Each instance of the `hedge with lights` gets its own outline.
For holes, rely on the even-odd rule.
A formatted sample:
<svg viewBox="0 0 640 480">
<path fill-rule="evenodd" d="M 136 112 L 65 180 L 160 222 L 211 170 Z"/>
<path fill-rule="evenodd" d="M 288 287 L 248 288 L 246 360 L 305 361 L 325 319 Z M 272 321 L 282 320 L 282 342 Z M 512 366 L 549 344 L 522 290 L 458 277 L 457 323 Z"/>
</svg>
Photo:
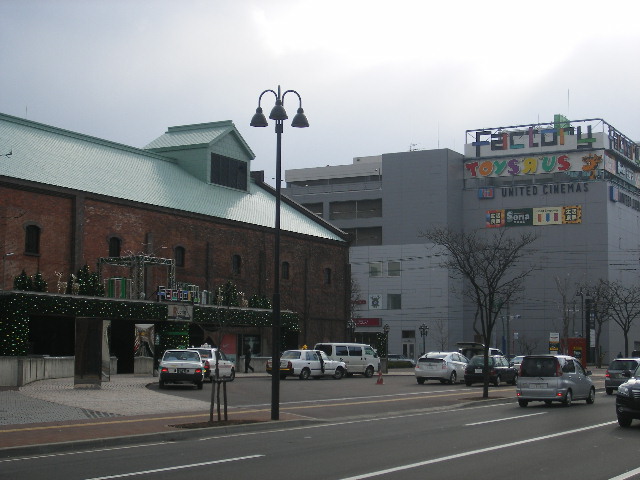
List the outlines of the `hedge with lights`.
<svg viewBox="0 0 640 480">
<path fill-rule="evenodd" d="M 29 314 L 77 317 L 86 317 L 129 320 L 143 320 L 147 322 L 158 322 L 161 331 L 175 332 L 167 337 L 175 337 L 167 341 L 178 345 L 170 345 L 169 349 L 188 341 L 188 322 L 167 322 L 168 304 L 159 302 L 118 300 L 102 298 L 67 295 L 28 293 L 12 293 L 0 297 L 0 356 L 17 356 L 26 355 L 29 332 Z M 270 327 L 272 323 L 272 312 L 264 310 L 242 309 L 231 307 L 194 306 L 194 322 L 204 324 L 223 325 L 229 327 Z M 298 315 L 291 312 L 281 312 L 281 325 L 283 336 L 289 332 L 299 332 Z M 181 337 L 186 334 L 186 340 Z M 168 336 L 161 335 L 161 339 Z"/>
</svg>

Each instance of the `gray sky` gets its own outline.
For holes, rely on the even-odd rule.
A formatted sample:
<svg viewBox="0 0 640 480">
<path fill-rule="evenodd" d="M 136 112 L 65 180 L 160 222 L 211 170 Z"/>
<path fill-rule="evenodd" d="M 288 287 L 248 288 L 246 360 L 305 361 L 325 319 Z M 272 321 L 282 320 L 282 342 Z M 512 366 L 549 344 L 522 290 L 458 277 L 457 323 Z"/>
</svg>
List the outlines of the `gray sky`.
<svg viewBox="0 0 640 480">
<path fill-rule="evenodd" d="M 601 117 L 630 138 L 640 142 L 640 3 L 636 0 L 607 2 L 586 0 L 567 2 L 466 1 L 290 0 L 0 0 L 0 112 L 141 148 L 171 126 L 231 119 L 257 156 L 251 170 L 265 170 L 268 182 L 274 176 L 276 140 L 273 127 L 253 128 L 248 125 L 264 89 L 294 89 L 300 93 L 311 128 L 295 129 L 286 124 L 283 139 L 283 173 L 287 169 L 351 163 L 353 157 L 419 149 L 446 147 L 462 153 L 466 130 L 550 121 L 559 112 L 574 120 Z M 298 105 L 295 95 L 287 95 L 285 105 L 291 119 Z M 274 103 L 272 96 L 262 97 L 266 115 Z M 12 147 L 0 137 L 0 150 Z"/>
</svg>

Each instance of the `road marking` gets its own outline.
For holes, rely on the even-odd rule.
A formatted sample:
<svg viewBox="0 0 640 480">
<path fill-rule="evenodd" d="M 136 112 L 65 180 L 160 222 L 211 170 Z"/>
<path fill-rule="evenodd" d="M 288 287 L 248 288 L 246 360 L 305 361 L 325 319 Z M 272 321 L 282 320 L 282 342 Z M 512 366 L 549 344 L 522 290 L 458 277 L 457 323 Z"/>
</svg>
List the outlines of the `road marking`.
<svg viewBox="0 0 640 480">
<path fill-rule="evenodd" d="M 377 476 L 385 475 L 428 465 L 457 459 L 469 456 L 507 448 L 540 441 L 563 436 L 599 428 L 617 423 L 617 421 L 612 421 L 585 427 L 579 428 L 542 436 L 494 446 L 442 457 L 424 461 L 372 472 L 350 477 L 346 477 L 340 480 L 359 480 L 371 478 Z"/>
<path fill-rule="evenodd" d="M 85 480 L 105 480 L 119 478 L 163 472 L 178 470 L 197 467 L 222 463 L 233 462 L 233 461 L 246 460 L 262 457 L 265 455 L 251 455 L 249 456 L 237 457 L 206 462 L 176 466 L 142 471 L 98 477 L 91 478 Z"/>
<path fill-rule="evenodd" d="M 639 474 L 640 474 L 640 467 L 635 469 L 627 472 L 618 476 L 610 478 L 609 480 L 625 480 L 633 477 Z"/>
<path fill-rule="evenodd" d="M 135 445 L 97 449 L 85 450 L 80 451 L 45 454 L 26 457 L 21 457 L 4 459 L 0 459 L 0 463 L 12 462 L 45 458 L 54 457 L 74 455 L 90 453 L 103 452 L 118 450 L 146 447 L 166 445 L 172 442 L 159 442 L 155 443 L 151 443 Z"/>
<path fill-rule="evenodd" d="M 491 423 L 504 421 L 524 418 L 532 416 L 541 415 L 548 413 L 546 412 L 539 412 L 541 413 L 536 413 L 516 416 L 497 419 L 465 424 L 465 426 L 473 426 Z"/>
</svg>

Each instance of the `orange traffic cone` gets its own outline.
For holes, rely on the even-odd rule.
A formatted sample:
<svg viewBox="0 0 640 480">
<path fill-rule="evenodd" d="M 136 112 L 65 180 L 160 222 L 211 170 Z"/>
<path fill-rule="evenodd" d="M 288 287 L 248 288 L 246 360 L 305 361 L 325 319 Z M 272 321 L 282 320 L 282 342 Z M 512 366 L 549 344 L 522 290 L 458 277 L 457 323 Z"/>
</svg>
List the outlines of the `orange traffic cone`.
<svg viewBox="0 0 640 480">
<path fill-rule="evenodd" d="M 379 373 L 378 378 L 376 382 L 377 385 L 382 385 L 384 383 L 383 380 L 382 372 L 380 369 Z"/>
</svg>

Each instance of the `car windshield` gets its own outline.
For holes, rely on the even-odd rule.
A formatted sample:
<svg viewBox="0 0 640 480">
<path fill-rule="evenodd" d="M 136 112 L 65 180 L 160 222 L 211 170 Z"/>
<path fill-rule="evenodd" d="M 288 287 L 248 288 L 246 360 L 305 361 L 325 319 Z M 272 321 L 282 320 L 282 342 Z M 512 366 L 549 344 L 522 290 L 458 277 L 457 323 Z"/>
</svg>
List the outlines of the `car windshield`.
<svg viewBox="0 0 640 480">
<path fill-rule="evenodd" d="M 482 355 L 478 355 L 474 357 L 470 360 L 469 364 L 473 366 L 484 366 L 484 356 Z M 494 364 L 494 360 L 491 356 L 488 359 L 488 365 L 491 365 L 490 366 Z"/>
<path fill-rule="evenodd" d="M 300 352 L 298 351 L 284 351 L 281 357 L 283 359 L 299 359 L 300 357 Z"/>
<path fill-rule="evenodd" d="M 625 371 L 627 370 L 634 371 L 638 365 L 637 361 L 633 360 L 624 360 L 619 359 L 612 361 L 609 367 L 609 370 L 620 370 Z"/>
<path fill-rule="evenodd" d="M 186 361 L 200 361 L 200 357 L 197 352 L 189 351 L 171 351 L 164 354 L 163 360 Z"/>
<path fill-rule="evenodd" d="M 556 358 L 537 358 L 524 358 L 521 365 L 522 372 L 522 376 L 533 377 L 552 377 L 556 376 Z"/>
</svg>

